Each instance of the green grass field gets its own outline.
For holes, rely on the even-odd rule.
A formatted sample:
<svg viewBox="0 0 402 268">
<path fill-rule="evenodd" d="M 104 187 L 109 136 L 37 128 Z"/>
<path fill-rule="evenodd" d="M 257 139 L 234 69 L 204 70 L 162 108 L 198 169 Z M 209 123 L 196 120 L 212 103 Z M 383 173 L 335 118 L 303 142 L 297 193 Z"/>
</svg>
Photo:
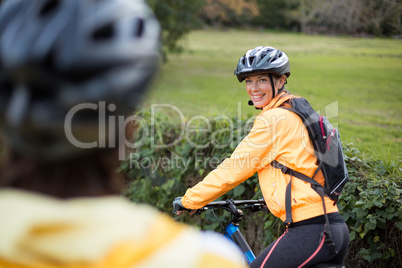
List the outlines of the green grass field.
<svg viewBox="0 0 402 268">
<path fill-rule="evenodd" d="M 290 59 L 291 76 L 288 80 L 287 88 L 293 93 L 307 98 L 314 107 L 322 112 L 325 111 L 328 118 L 339 127 L 343 141 L 352 142 L 362 153 L 388 160 L 398 160 L 402 158 L 401 149 L 402 135 L 402 40 L 317 36 L 311 36 L 293 33 L 279 33 L 243 31 L 232 30 L 228 31 L 193 31 L 184 42 L 186 50 L 182 55 L 170 55 L 169 60 L 162 68 L 153 90 L 146 103 L 146 110 L 152 104 L 170 104 L 176 106 L 188 119 L 201 114 L 205 116 L 221 114 L 246 116 L 258 113 L 255 109 L 247 105 L 248 97 L 245 91 L 245 85 L 239 83 L 233 73 L 239 59 L 249 49 L 261 45 L 271 45 L 287 53 Z M 164 108 L 166 113 L 171 113 L 172 117 L 179 116 L 172 109 Z"/>
</svg>

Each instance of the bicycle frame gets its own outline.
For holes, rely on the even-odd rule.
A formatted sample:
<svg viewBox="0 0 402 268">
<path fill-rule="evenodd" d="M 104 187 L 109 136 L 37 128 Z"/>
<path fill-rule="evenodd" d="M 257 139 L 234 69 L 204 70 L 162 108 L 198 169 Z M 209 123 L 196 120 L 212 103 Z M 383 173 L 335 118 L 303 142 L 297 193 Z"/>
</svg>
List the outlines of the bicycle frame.
<svg viewBox="0 0 402 268">
<path fill-rule="evenodd" d="M 242 252 L 244 258 L 248 264 L 255 260 L 256 257 L 254 253 L 251 249 L 249 245 L 240 231 L 238 224 L 237 226 L 231 223 L 229 223 L 225 229 L 225 236 L 238 246 Z"/>
<path fill-rule="evenodd" d="M 231 240 L 235 245 L 239 247 L 243 254 L 245 261 L 249 264 L 254 261 L 256 257 L 252 250 L 239 229 L 239 225 L 243 216 L 243 212 L 235 206 L 243 206 L 240 208 L 245 208 L 255 212 L 261 210 L 266 209 L 266 204 L 263 198 L 258 200 L 237 200 L 215 201 L 208 204 L 204 207 L 200 209 L 198 209 L 197 214 L 209 209 L 213 209 L 217 208 L 224 209 L 230 212 L 232 218 L 230 222 L 225 226 L 224 231 L 224 236 Z M 318 268 L 345 268 L 341 265 L 337 265 L 330 263 L 320 263 L 311 267 Z"/>
<path fill-rule="evenodd" d="M 260 211 L 266 207 L 265 201 L 262 199 L 258 200 L 240 200 L 236 201 L 232 200 L 220 201 L 215 201 L 208 204 L 204 207 L 198 210 L 201 212 L 210 209 L 220 208 L 229 211 L 232 216 L 231 221 L 225 226 L 224 236 L 231 240 L 235 244 L 239 247 L 243 254 L 245 260 L 249 265 L 256 257 L 252 250 L 239 229 L 239 225 L 241 221 L 243 214 L 241 210 L 236 207 L 236 205 L 249 209 L 253 211 Z"/>
</svg>

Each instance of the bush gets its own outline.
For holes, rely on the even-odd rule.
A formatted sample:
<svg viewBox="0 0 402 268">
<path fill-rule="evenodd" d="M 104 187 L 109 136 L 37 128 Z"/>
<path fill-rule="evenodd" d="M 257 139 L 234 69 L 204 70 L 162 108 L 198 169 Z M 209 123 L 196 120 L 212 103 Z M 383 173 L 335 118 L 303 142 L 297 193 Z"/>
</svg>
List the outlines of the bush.
<svg viewBox="0 0 402 268">
<path fill-rule="evenodd" d="M 138 128 L 134 140 L 141 145 L 130 153 L 126 161 L 122 162 L 120 169 L 126 174 L 127 184 L 123 194 L 135 202 L 148 203 L 167 213 L 171 213 L 173 198 L 184 194 L 187 188 L 193 186 L 218 165 L 222 160 L 230 155 L 240 141 L 248 132 L 254 120 L 219 116 L 207 118 L 200 117 L 191 119 L 186 122 L 172 122 L 168 115 L 143 113 L 139 115 L 145 120 Z M 344 144 L 344 151 L 350 175 L 350 181 L 345 187 L 338 204 L 340 210 L 350 229 L 350 245 L 347 261 L 347 267 L 402 267 L 401 232 L 402 228 L 401 191 L 401 163 L 361 158 L 360 153 L 352 144 Z M 246 239 L 257 254 L 278 237 L 284 229 L 281 221 L 269 213 L 259 212 L 244 218 L 242 231 Z M 221 198 L 243 199 L 262 198 L 256 174 Z M 179 220 L 201 228 L 220 231 L 221 228 L 211 214 L 205 213 L 198 217 L 181 216 Z"/>
<path fill-rule="evenodd" d="M 360 159 L 358 150 L 348 145 L 344 149 L 351 181 L 345 187 L 344 192 L 341 196 L 338 206 L 350 229 L 350 236 L 351 244 L 348 255 L 348 263 L 350 267 L 401 267 L 402 263 L 402 250 L 401 243 L 402 231 L 401 168 L 401 164 L 379 160 L 365 159 Z"/>
</svg>

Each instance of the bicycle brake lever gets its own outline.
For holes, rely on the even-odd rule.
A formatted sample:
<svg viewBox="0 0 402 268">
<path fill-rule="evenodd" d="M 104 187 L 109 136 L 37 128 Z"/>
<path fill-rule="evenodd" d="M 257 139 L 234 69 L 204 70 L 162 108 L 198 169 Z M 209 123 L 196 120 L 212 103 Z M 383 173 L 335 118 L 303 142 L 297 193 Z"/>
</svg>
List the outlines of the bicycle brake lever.
<svg viewBox="0 0 402 268">
<path fill-rule="evenodd" d="M 267 209 L 267 206 L 265 205 L 257 204 L 253 204 L 249 206 L 249 209 L 253 212 L 255 212 L 265 210 Z"/>
<path fill-rule="evenodd" d="M 203 210 L 197 209 L 195 213 L 193 214 L 196 215 L 200 215 Z"/>
</svg>

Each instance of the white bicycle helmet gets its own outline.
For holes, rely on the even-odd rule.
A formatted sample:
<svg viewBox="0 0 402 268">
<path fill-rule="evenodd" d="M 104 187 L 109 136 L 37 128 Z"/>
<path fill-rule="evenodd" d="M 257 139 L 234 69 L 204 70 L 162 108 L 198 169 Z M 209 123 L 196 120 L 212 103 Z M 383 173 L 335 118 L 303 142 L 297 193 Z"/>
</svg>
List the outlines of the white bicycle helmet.
<svg viewBox="0 0 402 268">
<path fill-rule="evenodd" d="M 234 72 L 238 79 L 240 83 L 248 76 L 253 74 L 264 73 L 268 73 L 272 89 L 272 99 L 276 96 L 275 91 L 275 87 L 273 79 L 272 74 L 275 74 L 280 76 L 285 75 L 289 78 L 290 74 L 289 59 L 285 53 L 279 50 L 272 47 L 266 46 L 259 46 L 255 48 L 248 50 L 246 54 L 240 58 L 237 67 Z M 278 93 L 284 89 L 284 85 L 282 88 L 278 89 Z M 249 105 L 253 105 L 253 103 L 250 99 Z"/>
<path fill-rule="evenodd" d="M 240 58 L 236 69 L 234 72 L 240 83 L 249 75 L 255 73 L 259 73 L 263 72 L 272 73 L 279 75 L 286 75 L 288 78 L 290 75 L 289 60 L 286 54 L 279 50 L 272 47 L 266 46 L 264 47 L 260 46 L 253 49 L 248 50 L 246 54 Z"/>
<path fill-rule="evenodd" d="M 103 104 L 107 107 L 105 117 L 131 114 L 137 106 L 156 71 L 159 64 L 159 45 L 160 27 L 150 8 L 143 0 L 7 0 L 0 7 L 0 126 L 3 130 L 8 141 L 14 148 L 24 154 L 28 154 L 37 158 L 54 158 L 66 156 L 82 151 L 67 140 L 64 127 L 66 116 L 72 108 L 84 103 Z M 98 140 L 99 134 L 99 111 L 95 109 L 85 109 L 74 115 L 72 122 L 72 131 L 77 139 L 88 141 Z"/>
</svg>

